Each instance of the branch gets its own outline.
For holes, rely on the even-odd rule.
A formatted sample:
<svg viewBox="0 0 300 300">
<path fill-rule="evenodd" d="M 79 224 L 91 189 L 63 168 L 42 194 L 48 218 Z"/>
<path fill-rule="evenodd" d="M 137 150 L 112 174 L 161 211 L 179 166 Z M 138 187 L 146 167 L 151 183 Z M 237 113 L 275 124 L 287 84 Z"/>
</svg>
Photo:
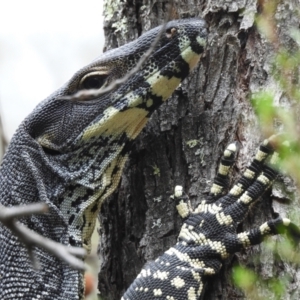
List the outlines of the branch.
<svg viewBox="0 0 300 300">
<path fill-rule="evenodd" d="M 79 258 L 86 256 L 86 251 L 82 248 L 65 246 L 59 243 L 44 237 L 31 230 L 24 225 L 20 222 L 15 219 L 34 214 L 42 214 L 48 211 L 47 205 L 42 203 L 37 203 L 35 204 L 25 205 L 19 206 L 15 206 L 8 208 L 0 205 L 0 220 L 13 234 L 17 236 L 22 243 L 26 246 L 29 255 L 34 267 L 38 269 L 38 262 L 35 257 L 33 251 L 33 247 L 39 247 L 44 249 L 56 257 L 67 263 L 75 269 L 81 270 L 85 270 L 86 268 L 83 261 Z"/>
</svg>

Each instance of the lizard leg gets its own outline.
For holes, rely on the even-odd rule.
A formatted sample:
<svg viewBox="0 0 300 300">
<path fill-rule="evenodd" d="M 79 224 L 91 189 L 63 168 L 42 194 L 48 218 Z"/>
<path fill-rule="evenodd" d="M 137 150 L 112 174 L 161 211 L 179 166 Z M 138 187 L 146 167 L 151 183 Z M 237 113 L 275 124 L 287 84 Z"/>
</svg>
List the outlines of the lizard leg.
<svg viewBox="0 0 300 300">
<path fill-rule="evenodd" d="M 176 186 L 174 192 L 174 196 L 173 196 L 177 203 L 176 208 L 181 218 L 185 219 L 189 217 L 189 216 L 192 212 L 193 211 L 191 205 L 188 195 L 185 192 L 184 194 L 183 187 L 181 186 Z"/>
<path fill-rule="evenodd" d="M 276 178 L 278 174 L 274 169 L 266 165 L 264 165 L 260 174 L 255 180 L 237 200 L 237 201 L 224 208 L 224 215 L 230 215 L 234 223 L 238 223 L 242 221 L 248 212 L 250 206 L 268 189 Z M 271 159 L 271 166 L 273 161 L 277 158 L 277 153 L 274 153 Z"/>
<path fill-rule="evenodd" d="M 261 173 L 261 172 L 264 167 L 266 160 L 268 160 L 274 152 L 274 151 L 271 145 L 275 135 L 264 141 L 260 146 L 254 158 L 241 177 L 238 181 L 232 188 L 227 195 L 226 195 L 221 199 L 222 207 L 226 207 L 237 201 L 240 196 L 254 183 L 257 178 Z"/>
<path fill-rule="evenodd" d="M 209 200 L 207 201 L 212 202 L 213 202 L 220 198 L 225 190 L 228 189 L 229 185 L 229 174 L 232 167 L 235 161 L 236 154 L 237 150 L 237 143 L 233 143 L 228 145 L 224 152 L 219 165 L 218 172 L 211 187 L 209 197 L 208 195 Z"/>
<path fill-rule="evenodd" d="M 233 242 L 229 244 L 231 244 L 232 249 L 227 249 L 232 253 L 248 247 L 254 245 L 260 244 L 265 237 L 278 234 L 287 233 L 289 234 L 293 241 L 299 242 L 300 236 L 300 231 L 298 227 L 287 218 L 278 217 L 278 218 L 270 220 L 264 223 L 260 226 L 249 231 L 245 231 L 238 234 L 233 238 Z"/>
<path fill-rule="evenodd" d="M 224 152 L 220 163 L 218 168 L 218 172 L 215 178 L 208 197 L 207 203 L 212 202 L 210 203 L 214 202 L 222 196 L 224 190 L 228 189 L 229 183 L 229 174 L 233 164 L 234 164 L 237 150 L 237 146 L 236 143 L 232 143 L 227 146 Z M 176 207 L 180 216 L 185 220 L 193 211 L 188 197 L 183 191 L 182 186 L 176 186 L 175 189 L 174 195 L 178 203 Z"/>
</svg>

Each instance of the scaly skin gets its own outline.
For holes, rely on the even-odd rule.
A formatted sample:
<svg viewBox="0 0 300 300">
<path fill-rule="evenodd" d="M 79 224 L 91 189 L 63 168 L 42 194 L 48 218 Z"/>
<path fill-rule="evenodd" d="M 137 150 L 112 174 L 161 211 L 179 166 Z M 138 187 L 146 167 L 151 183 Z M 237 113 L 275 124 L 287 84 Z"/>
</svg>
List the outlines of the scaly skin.
<svg viewBox="0 0 300 300">
<path fill-rule="evenodd" d="M 204 299 L 205 292 L 204 288 L 207 278 L 218 273 L 224 261 L 230 255 L 246 247 L 260 243 L 265 236 L 281 233 L 285 230 L 289 231 L 293 237 L 300 239 L 299 229 L 287 218 L 278 218 L 267 222 L 258 227 L 246 232 L 236 233 L 238 224 L 246 217 L 250 207 L 270 186 L 278 174 L 272 167 L 278 154 L 273 154 L 272 143 L 273 136 L 261 145 L 253 161 L 227 195 L 223 195 L 227 188 L 229 171 L 234 162 L 236 144 L 229 145 L 225 151 L 210 193 L 207 199 L 203 201 L 192 211 L 187 197 L 182 195 L 182 187 L 176 186 L 174 198 L 178 201 L 177 210 L 184 220 L 176 245 L 168 250 L 154 262 L 147 264 L 123 296 L 121 300 L 154 300 L 158 299 L 177 300 L 191 300 Z M 265 163 L 270 160 L 270 164 Z"/>
<path fill-rule="evenodd" d="M 153 29 L 135 41 L 117 49 L 107 52 L 90 64 L 77 72 L 68 83 L 41 103 L 23 122 L 12 139 L 0 169 L 1 204 L 9 206 L 39 202 L 47 203 L 49 207 L 49 214 L 29 217 L 22 220 L 29 228 L 46 237 L 66 245 L 90 248 L 91 235 L 101 204 L 116 188 L 131 145 L 133 141 L 145 125 L 153 112 L 164 102 L 198 62 L 206 44 L 207 31 L 205 21 L 198 19 L 172 21 L 168 23 L 159 41 L 150 57 L 140 70 L 118 88 L 99 96 L 87 97 L 81 101 L 72 96 L 79 91 L 104 87 L 127 74 L 136 64 L 142 54 L 146 52 L 160 31 L 160 28 Z M 67 300 L 82 299 L 84 292 L 83 273 L 73 269 L 41 249 L 36 249 L 35 253 L 40 263 L 40 270 L 34 270 L 26 250 L 19 240 L 4 227 L 0 227 L 0 299 L 56 299 Z"/>
</svg>

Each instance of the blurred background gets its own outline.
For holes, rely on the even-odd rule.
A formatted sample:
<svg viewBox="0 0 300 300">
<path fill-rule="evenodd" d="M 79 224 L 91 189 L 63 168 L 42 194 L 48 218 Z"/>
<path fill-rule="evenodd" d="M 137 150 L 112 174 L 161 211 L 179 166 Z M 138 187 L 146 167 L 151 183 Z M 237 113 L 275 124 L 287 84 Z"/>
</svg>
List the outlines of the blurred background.
<svg viewBox="0 0 300 300">
<path fill-rule="evenodd" d="M 0 112 L 5 138 L 9 140 L 20 123 L 32 110 L 36 105 L 63 84 L 80 68 L 101 54 L 104 45 L 102 8 L 103 0 L 87 0 L 83 1 L 65 0 L 8 0 L 0 0 Z"/>
</svg>

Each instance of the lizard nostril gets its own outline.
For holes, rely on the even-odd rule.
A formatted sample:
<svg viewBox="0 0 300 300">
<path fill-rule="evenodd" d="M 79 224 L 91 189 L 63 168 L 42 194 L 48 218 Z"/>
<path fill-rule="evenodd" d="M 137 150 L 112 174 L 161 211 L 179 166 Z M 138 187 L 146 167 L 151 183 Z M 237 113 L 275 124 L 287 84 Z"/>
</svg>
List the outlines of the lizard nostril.
<svg viewBox="0 0 300 300">
<path fill-rule="evenodd" d="M 177 31 L 178 30 L 174 27 L 167 29 L 166 32 L 166 37 L 170 39 L 171 38 L 175 35 L 176 35 Z"/>
</svg>

